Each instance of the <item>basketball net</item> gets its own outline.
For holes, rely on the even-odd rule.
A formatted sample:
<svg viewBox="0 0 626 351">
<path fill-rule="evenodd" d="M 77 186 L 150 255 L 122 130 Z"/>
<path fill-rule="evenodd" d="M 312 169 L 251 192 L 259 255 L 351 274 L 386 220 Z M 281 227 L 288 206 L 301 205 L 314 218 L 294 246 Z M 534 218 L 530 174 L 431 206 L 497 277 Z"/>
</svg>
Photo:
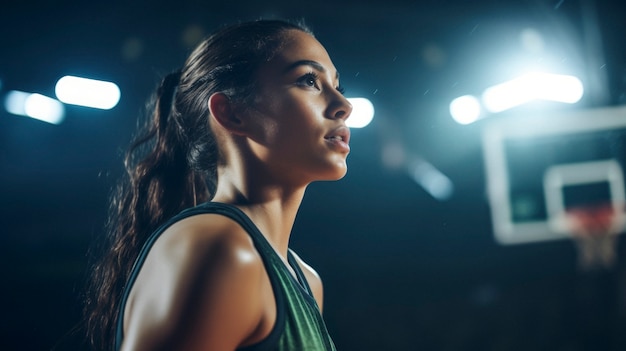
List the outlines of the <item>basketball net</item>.
<svg viewBox="0 0 626 351">
<path fill-rule="evenodd" d="M 611 268 L 615 263 L 617 258 L 616 248 L 617 236 L 622 230 L 624 224 L 625 216 L 623 210 L 618 210 L 611 204 L 593 205 L 592 206 L 578 207 L 567 209 L 566 215 L 569 231 L 575 243 L 578 250 L 578 263 L 580 268 L 586 271 L 601 268 Z"/>
</svg>

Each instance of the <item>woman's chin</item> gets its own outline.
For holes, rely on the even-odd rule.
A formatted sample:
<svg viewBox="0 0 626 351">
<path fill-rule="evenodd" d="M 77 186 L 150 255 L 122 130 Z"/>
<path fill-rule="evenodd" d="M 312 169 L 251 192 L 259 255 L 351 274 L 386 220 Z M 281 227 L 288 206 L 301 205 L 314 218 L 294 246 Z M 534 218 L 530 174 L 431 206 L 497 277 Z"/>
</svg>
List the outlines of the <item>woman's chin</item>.
<svg viewBox="0 0 626 351">
<path fill-rule="evenodd" d="M 339 164 L 336 164 L 331 173 L 329 171 L 324 180 L 331 181 L 335 181 L 344 178 L 347 173 L 347 165 L 345 161 Z"/>
</svg>

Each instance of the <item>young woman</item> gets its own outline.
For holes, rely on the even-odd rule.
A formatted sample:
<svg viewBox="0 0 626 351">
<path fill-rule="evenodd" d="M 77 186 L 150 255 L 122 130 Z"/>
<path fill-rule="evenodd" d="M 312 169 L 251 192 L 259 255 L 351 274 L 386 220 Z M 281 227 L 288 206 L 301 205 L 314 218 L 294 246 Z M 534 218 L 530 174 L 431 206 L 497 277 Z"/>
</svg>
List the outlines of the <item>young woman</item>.
<svg viewBox="0 0 626 351">
<path fill-rule="evenodd" d="M 305 28 L 282 21 L 260 20 L 227 27 L 208 38 L 193 51 L 181 70 L 164 78 L 156 94 L 154 112 L 146 134 L 133 144 L 127 158 L 128 181 L 120 187 L 112 203 L 110 252 L 94 272 L 94 294 L 87 304 L 91 340 L 98 347 L 120 350 L 335 350 L 321 317 L 323 302 L 322 283 L 317 273 L 288 248 L 292 227 L 307 185 L 314 181 L 340 179 L 345 175 L 350 133 L 345 124 L 352 108 L 339 87 L 338 73 L 325 49 Z"/>
</svg>

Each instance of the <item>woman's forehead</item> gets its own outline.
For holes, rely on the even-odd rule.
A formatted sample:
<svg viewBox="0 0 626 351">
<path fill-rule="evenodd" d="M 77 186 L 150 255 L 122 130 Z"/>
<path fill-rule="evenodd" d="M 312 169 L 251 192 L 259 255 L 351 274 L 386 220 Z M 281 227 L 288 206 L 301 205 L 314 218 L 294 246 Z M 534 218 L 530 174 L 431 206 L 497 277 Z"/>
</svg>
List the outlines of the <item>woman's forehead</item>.
<svg viewBox="0 0 626 351">
<path fill-rule="evenodd" d="M 334 75 L 336 74 L 336 70 L 326 50 L 321 43 L 311 35 L 301 31 L 291 31 L 282 47 L 268 63 L 275 68 L 287 70 L 296 66 L 300 63 L 305 62 L 313 63 L 313 66 L 319 65 L 322 71 L 327 71 Z"/>
</svg>

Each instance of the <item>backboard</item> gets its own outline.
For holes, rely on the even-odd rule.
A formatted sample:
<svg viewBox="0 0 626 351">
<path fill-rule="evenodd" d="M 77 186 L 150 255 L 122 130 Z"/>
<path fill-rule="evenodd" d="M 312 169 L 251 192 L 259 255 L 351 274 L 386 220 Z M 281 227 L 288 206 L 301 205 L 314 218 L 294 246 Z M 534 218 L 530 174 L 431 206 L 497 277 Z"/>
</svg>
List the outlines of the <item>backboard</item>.
<svg viewBox="0 0 626 351">
<path fill-rule="evenodd" d="M 569 228 L 564 221 L 565 213 L 569 208 L 611 204 L 616 211 L 624 211 L 625 196 L 624 185 L 624 170 L 626 166 L 626 106 L 557 113 L 552 112 L 536 113 L 531 116 L 521 115 L 487 121 L 483 133 L 483 152 L 486 172 L 487 192 L 495 239 L 502 244 L 516 244 L 570 238 Z"/>
</svg>

